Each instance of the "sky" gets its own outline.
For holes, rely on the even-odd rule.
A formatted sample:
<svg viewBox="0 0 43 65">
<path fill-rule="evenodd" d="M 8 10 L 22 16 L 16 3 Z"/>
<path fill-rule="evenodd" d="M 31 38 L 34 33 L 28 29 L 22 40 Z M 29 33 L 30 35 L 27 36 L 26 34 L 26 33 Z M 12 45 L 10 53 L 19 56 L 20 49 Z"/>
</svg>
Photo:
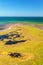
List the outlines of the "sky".
<svg viewBox="0 0 43 65">
<path fill-rule="evenodd" d="M 43 16 L 43 0 L 0 0 L 0 16 Z"/>
</svg>

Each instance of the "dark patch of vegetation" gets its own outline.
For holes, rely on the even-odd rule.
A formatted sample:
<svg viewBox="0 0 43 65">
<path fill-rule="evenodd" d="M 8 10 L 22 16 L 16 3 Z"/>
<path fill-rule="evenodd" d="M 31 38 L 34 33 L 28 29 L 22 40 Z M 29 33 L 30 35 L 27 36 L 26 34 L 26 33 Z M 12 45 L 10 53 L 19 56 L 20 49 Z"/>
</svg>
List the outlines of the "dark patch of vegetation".
<svg viewBox="0 0 43 65">
<path fill-rule="evenodd" d="M 15 38 L 20 37 L 20 35 L 18 34 L 12 34 L 10 35 L 11 37 L 15 36 Z"/>
<path fill-rule="evenodd" d="M 9 34 L 1 35 L 0 36 L 0 40 L 3 41 L 4 39 L 12 39 L 12 37 L 17 38 L 22 36 L 18 33 L 19 32 L 13 33 L 14 32 L 10 33 L 10 36 Z M 11 38 L 9 38 L 9 37 L 10 37 Z"/>
<path fill-rule="evenodd" d="M 9 40 L 9 41 L 6 42 L 5 45 L 10 45 L 19 43 L 23 42 L 27 41 L 26 40 L 14 41 Z"/>
<path fill-rule="evenodd" d="M 8 37 L 8 34 L 4 35 L 2 35 L 0 36 L 0 40 L 3 41 L 3 39 L 8 39 L 9 35 Z"/>
<path fill-rule="evenodd" d="M 15 58 L 21 57 L 21 54 L 19 53 L 9 53 L 11 54 L 7 54 L 10 55 L 12 57 L 17 57 Z"/>
</svg>

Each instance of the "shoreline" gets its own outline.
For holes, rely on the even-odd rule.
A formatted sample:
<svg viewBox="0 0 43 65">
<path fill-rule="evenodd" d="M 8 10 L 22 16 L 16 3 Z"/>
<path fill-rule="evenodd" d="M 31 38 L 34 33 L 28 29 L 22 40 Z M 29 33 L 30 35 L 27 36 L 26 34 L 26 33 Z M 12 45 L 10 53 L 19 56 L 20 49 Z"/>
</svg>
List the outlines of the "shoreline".
<svg viewBox="0 0 43 65">
<path fill-rule="evenodd" d="M 13 23 L 15 24 L 11 23 L 9 24 L 1 25 L 0 27 L 0 31 L 4 31 L 12 29 L 13 26 L 28 26 L 33 27 L 38 29 L 43 30 L 43 24 L 36 24 L 32 23 L 34 24 L 30 23 L 32 24 L 28 23 L 30 24 L 24 23 Z"/>
</svg>

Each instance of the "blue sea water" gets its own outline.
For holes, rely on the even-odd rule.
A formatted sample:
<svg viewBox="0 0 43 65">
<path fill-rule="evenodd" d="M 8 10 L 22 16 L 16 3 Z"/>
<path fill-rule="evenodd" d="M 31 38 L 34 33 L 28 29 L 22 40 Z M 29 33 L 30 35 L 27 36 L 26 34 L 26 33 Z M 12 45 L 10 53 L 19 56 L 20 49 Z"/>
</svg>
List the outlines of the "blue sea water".
<svg viewBox="0 0 43 65">
<path fill-rule="evenodd" d="M 43 23 L 43 17 L 0 17 L 0 24 L 4 24 L 15 23 L 19 23 L 17 22 L 24 23 Z"/>
</svg>

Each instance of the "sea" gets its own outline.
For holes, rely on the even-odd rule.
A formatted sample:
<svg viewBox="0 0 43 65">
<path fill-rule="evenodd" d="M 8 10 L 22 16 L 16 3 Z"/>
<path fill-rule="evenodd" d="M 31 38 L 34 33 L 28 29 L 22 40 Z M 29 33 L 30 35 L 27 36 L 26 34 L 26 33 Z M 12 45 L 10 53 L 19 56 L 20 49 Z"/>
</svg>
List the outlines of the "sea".
<svg viewBox="0 0 43 65">
<path fill-rule="evenodd" d="M 13 23 L 36 23 L 39 24 L 37 23 L 43 24 L 43 17 L 0 17 L 0 25 L 3 25 Z"/>
</svg>

